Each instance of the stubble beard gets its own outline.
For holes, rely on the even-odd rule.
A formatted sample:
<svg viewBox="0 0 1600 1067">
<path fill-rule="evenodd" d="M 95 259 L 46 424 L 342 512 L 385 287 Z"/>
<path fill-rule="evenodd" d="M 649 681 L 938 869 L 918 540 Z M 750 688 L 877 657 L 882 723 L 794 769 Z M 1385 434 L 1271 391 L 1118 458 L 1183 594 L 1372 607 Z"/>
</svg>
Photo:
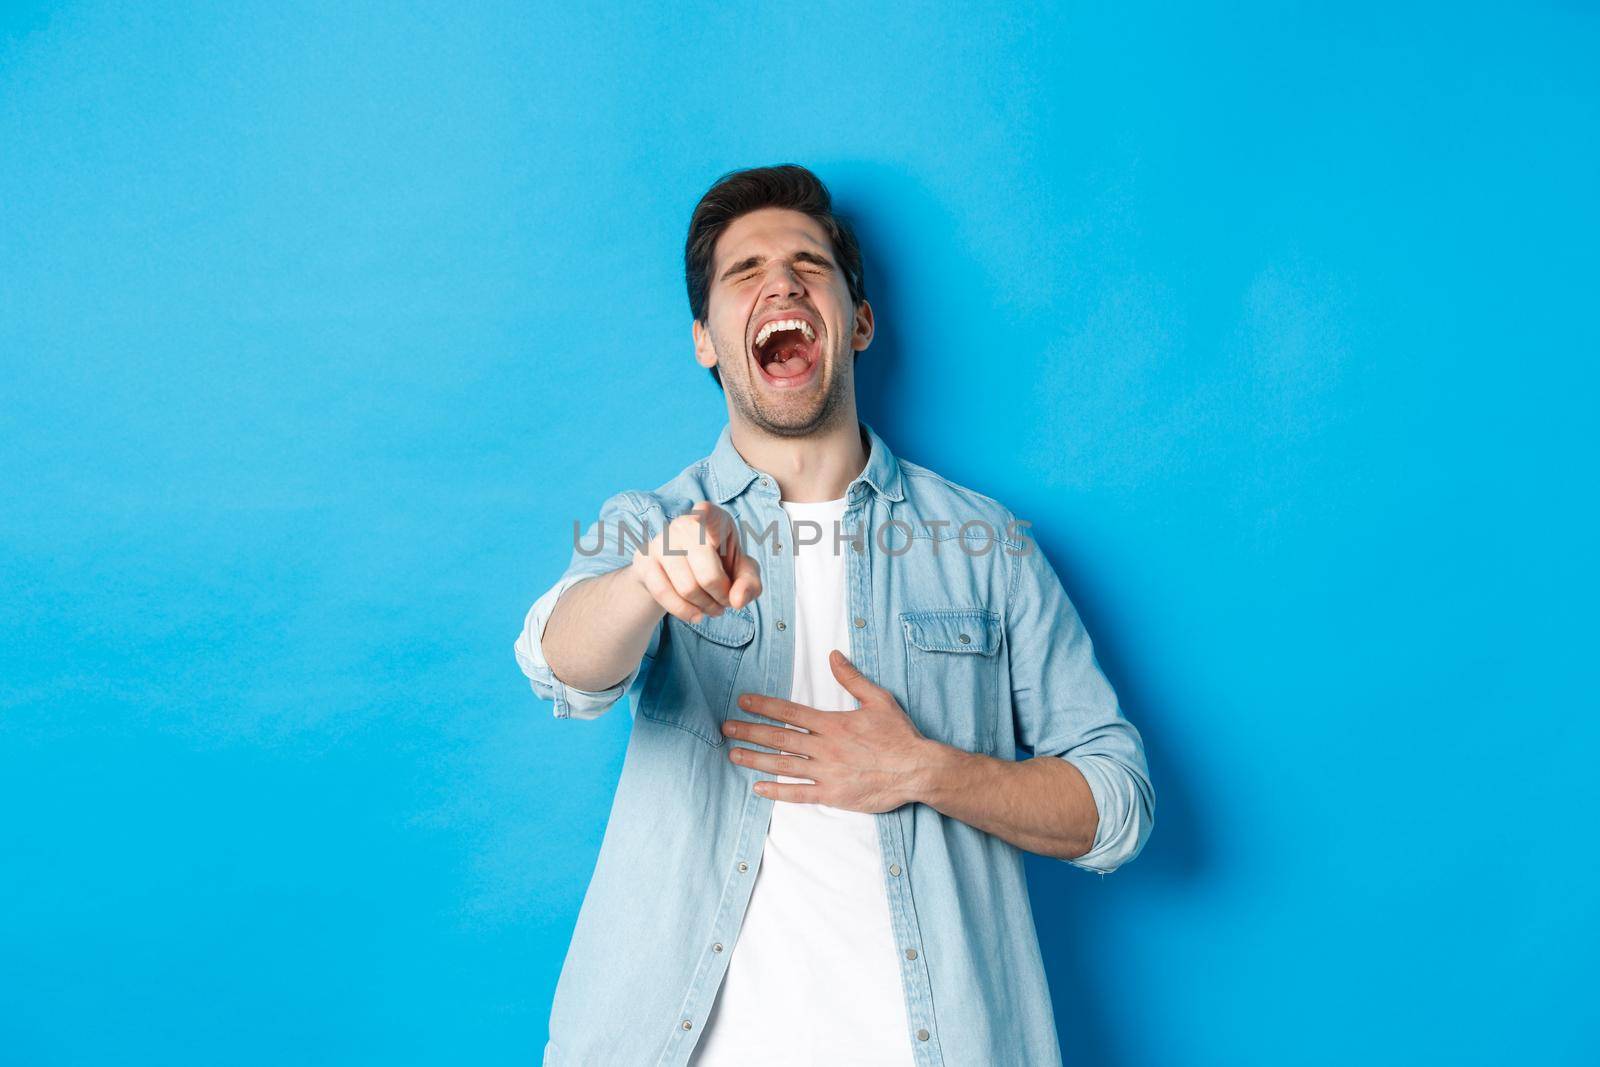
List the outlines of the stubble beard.
<svg viewBox="0 0 1600 1067">
<path fill-rule="evenodd" d="M 847 360 L 849 353 L 835 353 L 831 357 L 819 356 L 824 362 L 815 373 L 824 377 L 826 391 L 819 397 L 788 397 L 789 403 L 774 403 L 771 394 L 741 374 L 736 381 L 734 376 L 723 373 L 722 383 L 736 410 L 744 419 L 772 436 L 798 438 L 821 433 L 833 428 L 846 418 L 850 366 Z M 759 374 L 753 354 L 747 356 L 742 346 L 730 353 L 713 338 L 713 346 L 718 355 L 719 365 L 726 368 L 733 359 L 743 360 L 749 374 Z"/>
</svg>

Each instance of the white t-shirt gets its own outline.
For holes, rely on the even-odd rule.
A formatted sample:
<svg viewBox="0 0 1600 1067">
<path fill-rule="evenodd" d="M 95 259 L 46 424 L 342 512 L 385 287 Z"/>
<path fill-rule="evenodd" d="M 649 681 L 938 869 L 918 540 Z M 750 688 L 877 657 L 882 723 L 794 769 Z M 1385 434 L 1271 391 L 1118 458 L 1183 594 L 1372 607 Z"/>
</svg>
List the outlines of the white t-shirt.
<svg viewBox="0 0 1600 1067">
<path fill-rule="evenodd" d="M 691 1063 L 697 1067 L 895 1067 L 914 1063 L 875 815 L 823 805 L 776 800 L 749 904 L 721 985 Z M 782 502 L 793 524 L 807 519 L 821 528 L 820 542 L 802 546 L 792 525 L 786 545 L 795 547 L 795 654 L 791 700 L 824 710 L 855 710 L 860 704 L 837 683 L 827 661 L 832 648 L 850 654 L 846 585 L 848 540 L 835 549 L 835 523 L 843 518 L 846 499 L 823 502 Z M 760 771 L 761 779 L 809 783 L 812 779 Z M 816 528 L 801 527 L 808 540 L 816 540 Z"/>
</svg>

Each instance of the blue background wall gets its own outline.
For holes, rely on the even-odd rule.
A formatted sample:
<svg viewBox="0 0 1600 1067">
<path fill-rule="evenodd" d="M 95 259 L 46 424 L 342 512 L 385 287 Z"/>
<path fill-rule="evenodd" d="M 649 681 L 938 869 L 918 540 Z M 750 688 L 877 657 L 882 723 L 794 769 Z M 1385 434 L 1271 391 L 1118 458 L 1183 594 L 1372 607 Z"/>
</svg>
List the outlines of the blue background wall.
<svg viewBox="0 0 1600 1067">
<path fill-rule="evenodd" d="M 0 1058 L 15 1064 L 536 1063 L 558 970 L 606 820 L 630 719 L 554 722 L 511 656 L 523 612 L 566 562 L 571 524 L 617 488 L 654 486 L 709 448 L 724 416 L 719 392 L 691 359 L 680 255 L 689 209 L 713 177 L 736 166 L 796 160 L 817 168 L 861 230 L 881 333 L 864 358 L 864 414 L 900 453 L 1001 499 L 1035 522 L 1149 747 L 1158 823 L 1145 854 L 1108 879 L 1035 858 L 1029 873 L 1069 1064 L 1595 1063 L 1597 954 L 1594 440 L 1600 15 L 1579 2 L 1551 6 L 1223 5 L 1196 15 L 1172 7 L 858 12 L 855 4 L 718 9 L 478 7 L 7 5 L 0 27 L 0 362 Z"/>
</svg>

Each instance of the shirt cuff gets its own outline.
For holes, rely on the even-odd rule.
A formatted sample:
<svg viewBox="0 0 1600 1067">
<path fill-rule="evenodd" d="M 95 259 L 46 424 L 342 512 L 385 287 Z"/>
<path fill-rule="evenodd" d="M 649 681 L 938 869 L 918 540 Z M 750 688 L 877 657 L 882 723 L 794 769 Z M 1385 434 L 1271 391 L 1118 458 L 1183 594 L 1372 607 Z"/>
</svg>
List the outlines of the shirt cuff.
<svg viewBox="0 0 1600 1067">
<path fill-rule="evenodd" d="M 1088 784 L 1099 816 L 1093 848 L 1082 855 L 1065 861 L 1075 866 L 1102 874 L 1109 873 L 1135 857 L 1143 847 L 1151 829 L 1153 804 L 1147 803 L 1142 785 L 1116 760 L 1097 754 L 1057 756 L 1078 768 Z"/>
<path fill-rule="evenodd" d="M 533 691 L 543 699 L 553 701 L 553 717 L 589 719 L 596 718 L 615 703 L 624 693 L 638 671 L 617 685 L 602 691 L 587 691 L 568 685 L 555 676 L 546 661 L 541 646 L 543 632 L 560 596 L 571 586 L 596 575 L 578 574 L 564 577 L 535 602 L 527 614 L 522 632 L 514 645 L 519 666 L 530 682 Z"/>
</svg>

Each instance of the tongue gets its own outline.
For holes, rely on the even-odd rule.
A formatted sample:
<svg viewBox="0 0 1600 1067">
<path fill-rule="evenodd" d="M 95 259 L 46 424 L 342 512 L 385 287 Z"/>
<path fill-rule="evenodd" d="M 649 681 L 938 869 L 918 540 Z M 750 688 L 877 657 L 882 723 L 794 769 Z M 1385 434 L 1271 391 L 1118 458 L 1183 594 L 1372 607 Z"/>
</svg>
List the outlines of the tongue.
<svg viewBox="0 0 1600 1067">
<path fill-rule="evenodd" d="M 804 372 L 810 364 L 802 355 L 796 354 L 786 358 L 779 358 L 766 365 L 765 370 L 769 375 L 779 378 L 787 378 L 796 376 Z"/>
</svg>

